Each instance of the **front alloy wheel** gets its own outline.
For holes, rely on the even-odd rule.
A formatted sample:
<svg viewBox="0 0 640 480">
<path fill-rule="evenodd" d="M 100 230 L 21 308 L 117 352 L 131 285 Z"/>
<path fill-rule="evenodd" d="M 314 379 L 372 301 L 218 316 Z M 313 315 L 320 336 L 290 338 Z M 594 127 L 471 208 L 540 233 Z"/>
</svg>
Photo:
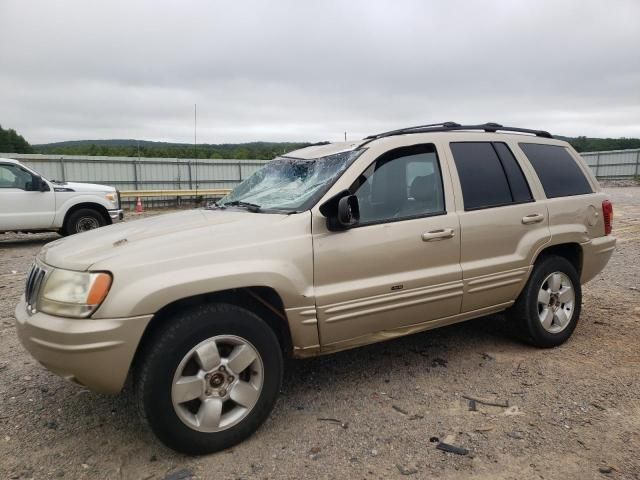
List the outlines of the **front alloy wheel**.
<svg viewBox="0 0 640 480">
<path fill-rule="evenodd" d="M 278 338 L 270 326 L 253 312 L 233 304 L 216 303 L 202 305 L 183 310 L 166 319 L 146 337 L 139 354 L 140 359 L 134 374 L 134 385 L 141 417 L 161 441 L 174 450 L 189 454 L 205 454 L 231 447 L 254 433 L 269 415 L 274 406 L 281 386 L 283 370 L 283 356 Z"/>
<path fill-rule="evenodd" d="M 229 428 L 240 422 L 251 412 L 259 397 L 263 386 L 264 368 L 261 357 L 253 345 L 246 339 L 230 335 L 221 335 L 207 339 L 196 346 L 187 353 L 179 364 L 174 377 L 171 395 L 174 408 L 178 416 L 188 427 L 201 432 L 218 432 Z"/>
</svg>

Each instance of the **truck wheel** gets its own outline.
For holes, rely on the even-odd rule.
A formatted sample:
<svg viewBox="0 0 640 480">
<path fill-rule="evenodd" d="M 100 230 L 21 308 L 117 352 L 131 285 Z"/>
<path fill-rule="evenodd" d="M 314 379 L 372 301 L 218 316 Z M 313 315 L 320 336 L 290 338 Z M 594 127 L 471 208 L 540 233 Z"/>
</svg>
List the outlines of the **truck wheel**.
<svg viewBox="0 0 640 480">
<path fill-rule="evenodd" d="M 275 333 L 264 321 L 248 310 L 229 304 L 202 305 L 175 315 L 146 341 L 142 353 L 142 360 L 134 378 L 138 406 L 141 417 L 164 444 L 179 452 L 196 455 L 210 453 L 233 446 L 249 436 L 258 429 L 273 409 L 281 386 L 283 371 L 282 351 Z"/>
<path fill-rule="evenodd" d="M 66 218 L 62 231 L 64 235 L 70 235 L 87 231 L 104 226 L 106 222 L 103 216 L 96 210 L 88 208 L 83 208 L 75 211 Z"/>
<path fill-rule="evenodd" d="M 527 283 L 508 315 L 519 324 L 519 329 L 527 341 L 533 345 L 544 348 L 550 348 L 564 343 L 571 335 L 577 326 L 581 309 L 581 288 L 579 276 L 573 264 L 563 257 L 555 256 L 546 256 L 537 262 Z"/>
</svg>

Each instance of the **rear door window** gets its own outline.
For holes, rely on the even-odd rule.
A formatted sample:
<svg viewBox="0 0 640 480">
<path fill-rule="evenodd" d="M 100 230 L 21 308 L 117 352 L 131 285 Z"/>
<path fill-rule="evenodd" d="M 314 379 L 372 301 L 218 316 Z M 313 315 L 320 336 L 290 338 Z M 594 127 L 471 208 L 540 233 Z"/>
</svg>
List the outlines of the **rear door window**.
<svg viewBox="0 0 640 480">
<path fill-rule="evenodd" d="M 502 143 L 482 142 L 452 142 L 450 146 L 452 151 L 462 189 L 465 210 L 474 210 L 532 201 L 530 190 L 517 162 L 506 145 Z"/>
<path fill-rule="evenodd" d="M 583 172 L 566 148 L 561 146 L 530 143 L 519 143 L 521 148 L 534 168 L 543 186 L 547 198 L 552 198 L 594 193 Z"/>
<path fill-rule="evenodd" d="M 492 142 L 493 145 L 500 159 L 509 183 L 514 203 L 521 203 L 533 201 L 533 198 L 529 186 L 519 165 L 508 146 L 504 143 L 500 142 Z"/>
</svg>

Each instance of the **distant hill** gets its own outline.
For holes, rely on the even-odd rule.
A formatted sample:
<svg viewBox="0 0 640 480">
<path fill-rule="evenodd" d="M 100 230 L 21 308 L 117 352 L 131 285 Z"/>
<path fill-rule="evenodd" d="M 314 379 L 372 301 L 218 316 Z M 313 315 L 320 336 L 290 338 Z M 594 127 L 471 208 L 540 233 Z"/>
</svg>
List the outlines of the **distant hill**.
<svg viewBox="0 0 640 480">
<path fill-rule="evenodd" d="M 32 145 L 33 151 L 37 153 L 50 154 L 81 155 L 128 156 L 186 158 L 194 158 L 194 148 L 193 144 L 127 139 L 107 139 L 105 140 L 83 140 L 67 141 L 44 144 Z M 231 144 L 198 144 L 195 150 L 198 158 L 249 159 L 271 159 L 284 153 L 311 145 L 309 142 L 258 142 Z M 578 152 L 616 150 L 640 148 L 640 138 L 613 138 L 567 137 L 555 136 L 571 143 Z"/>
<path fill-rule="evenodd" d="M 134 157 L 139 155 L 145 157 L 194 158 L 194 145 L 190 144 L 129 139 L 110 139 L 106 140 L 82 140 L 33 145 L 33 150 L 38 153 L 49 154 L 123 156 Z M 309 142 L 248 142 L 250 143 L 227 144 L 198 144 L 195 149 L 198 158 L 247 159 L 271 159 L 284 153 L 311 145 Z"/>
<path fill-rule="evenodd" d="M 604 151 L 616 150 L 633 149 L 640 148 L 640 138 L 627 138 L 623 137 L 619 138 L 594 138 L 582 136 L 576 137 L 565 137 L 556 135 L 555 138 L 561 139 L 568 142 L 579 152 Z"/>
</svg>

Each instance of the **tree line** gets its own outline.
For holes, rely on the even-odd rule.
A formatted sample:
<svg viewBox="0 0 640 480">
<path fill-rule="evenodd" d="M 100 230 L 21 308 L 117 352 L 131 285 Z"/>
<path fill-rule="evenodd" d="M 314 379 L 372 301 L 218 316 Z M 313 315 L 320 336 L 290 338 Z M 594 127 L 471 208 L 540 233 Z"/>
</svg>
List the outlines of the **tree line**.
<svg viewBox="0 0 640 480">
<path fill-rule="evenodd" d="M 0 124 L 0 152 L 11 153 L 32 153 L 33 149 L 27 141 L 13 129 L 4 130 Z"/>
<path fill-rule="evenodd" d="M 201 144 L 196 146 L 182 143 L 176 143 L 130 140 L 86 140 L 61 142 L 31 146 L 26 140 L 13 129 L 4 130 L 0 125 L 0 152 L 11 153 L 34 153 L 68 155 L 141 157 L 219 159 L 272 159 L 277 156 L 312 144 L 308 142 L 254 142 L 234 144 Z M 594 138 L 583 136 L 576 137 L 556 137 L 568 141 L 578 152 L 618 150 L 640 148 L 640 138 Z"/>
</svg>

